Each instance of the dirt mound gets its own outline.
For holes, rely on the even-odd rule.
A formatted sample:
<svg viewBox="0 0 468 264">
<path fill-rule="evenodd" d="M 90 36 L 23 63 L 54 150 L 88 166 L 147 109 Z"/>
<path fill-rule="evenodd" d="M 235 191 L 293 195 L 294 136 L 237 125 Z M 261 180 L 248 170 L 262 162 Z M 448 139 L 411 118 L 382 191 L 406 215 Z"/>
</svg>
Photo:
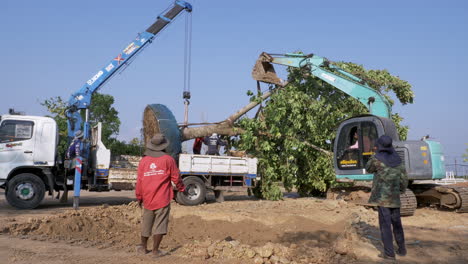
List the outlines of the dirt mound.
<svg viewBox="0 0 468 264">
<path fill-rule="evenodd" d="M 342 199 L 343 200 L 352 202 L 357 203 L 365 203 L 369 200 L 370 194 L 370 188 L 364 186 L 360 186 L 358 187 L 336 188 L 332 188 L 328 190 L 327 195 L 327 199 L 336 200 Z"/>
<path fill-rule="evenodd" d="M 284 216 L 283 221 L 273 225 L 267 225 L 261 222 L 248 219 L 238 221 L 208 220 L 196 215 L 183 215 L 178 217 L 171 217 L 169 235 L 164 239 L 162 248 L 171 251 L 173 255 L 203 259 L 242 259 L 250 263 L 321 263 L 330 262 L 331 258 L 350 262 L 353 255 L 334 252 L 334 245 L 341 232 L 346 229 L 348 222 L 339 222 L 331 226 L 300 216 Z M 39 218 L 30 218 L 24 223 L 13 223 L 6 227 L 4 232 L 14 236 L 38 240 L 61 241 L 86 247 L 119 249 L 128 252 L 134 252 L 134 246 L 139 243 L 139 232 L 141 211 L 135 201 L 127 205 L 115 206 L 103 206 L 92 208 L 86 208 L 79 211 L 69 211 L 56 215 Z M 339 209 L 340 204 L 333 204 L 333 211 Z M 174 205 L 176 211 L 181 207 Z"/>
<path fill-rule="evenodd" d="M 14 223 L 6 227 L 5 231 L 15 236 L 25 236 L 51 240 L 63 240 L 88 246 L 97 246 L 100 248 L 105 248 L 111 246 L 124 247 L 130 244 L 134 244 L 137 238 L 135 232 L 140 220 L 138 205 L 134 202 L 124 206 L 109 206 L 105 205 L 97 208 L 84 209 L 79 211 L 69 211 L 57 215 L 40 218 L 31 218 L 25 223 Z"/>
<path fill-rule="evenodd" d="M 240 194 L 227 194 L 225 203 L 206 203 L 199 206 L 188 207 L 172 204 L 170 230 L 161 247 L 172 254 L 159 263 L 226 264 L 271 263 L 382 263 L 377 256 L 382 249 L 377 212 L 344 200 L 327 200 L 315 198 L 286 198 L 281 201 L 252 200 Z M 101 264 L 112 264 L 118 262 L 133 264 L 155 263 L 149 256 L 136 256 L 134 252 L 135 244 L 139 243 L 139 224 L 141 212 L 136 203 L 116 206 L 95 206 L 96 201 L 116 201 L 99 195 L 90 200 L 91 205 L 76 211 L 66 207 L 24 211 L 6 210 L 0 206 L 0 247 L 0 256 L 5 256 L 10 262 L 0 259 L 0 263 L 32 263 L 45 264 L 58 257 L 71 263 Z M 429 208 L 417 209 L 414 216 L 402 218 L 409 255 L 400 259 L 401 263 L 468 263 L 468 224 L 466 215 Z M 109 193 L 114 199 L 125 192 Z M 129 193 L 130 197 L 134 198 L 134 192 Z M 127 198 L 115 204 L 122 204 Z"/>
</svg>

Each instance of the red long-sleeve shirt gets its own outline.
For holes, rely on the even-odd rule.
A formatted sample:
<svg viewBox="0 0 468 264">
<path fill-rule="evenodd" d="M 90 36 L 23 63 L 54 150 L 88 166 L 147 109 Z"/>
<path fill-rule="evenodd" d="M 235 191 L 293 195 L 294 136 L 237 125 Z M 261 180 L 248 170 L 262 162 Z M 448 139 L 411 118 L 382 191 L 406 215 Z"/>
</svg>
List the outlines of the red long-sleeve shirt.
<svg viewBox="0 0 468 264">
<path fill-rule="evenodd" d="M 175 160 L 170 155 L 165 155 L 157 158 L 148 156 L 143 157 L 139 164 L 138 171 L 136 189 L 136 198 L 143 203 L 144 208 L 151 210 L 155 210 L 167 206 L 173 198 L 173 191 L 171 181 L 174 183 L 179 191 L 184 191 L 185 187 L 180 176 Z"/>
</svg>

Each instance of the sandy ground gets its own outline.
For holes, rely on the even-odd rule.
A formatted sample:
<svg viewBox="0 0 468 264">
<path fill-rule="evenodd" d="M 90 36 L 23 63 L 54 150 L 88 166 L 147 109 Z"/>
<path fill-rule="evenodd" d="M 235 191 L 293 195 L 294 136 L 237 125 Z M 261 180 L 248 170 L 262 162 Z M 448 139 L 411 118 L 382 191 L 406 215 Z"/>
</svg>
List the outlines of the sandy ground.
<svg viewBox="0 0 468 264">
<path fill-rule="evenodd" d="M 130 191 L 99 193 L 83 192 L 79 211 L 72 210 L 72 203 L 62 205 L 53 199 L 47 198 L 37 210 L 17 210 L 6 204 L 2 190 L 0 196 L 0 263 L 99 263 L 103 264 L 118 263 L 225 263 L 229 264 L 268 263 L 382 263 L 378 256 L 381 246 L 376 211 L 342 201 L 325 200 L 317 198 L 298 198 L 293 194 L 286 195 L 283 201 L 274 202 L 253 199 L 241 194 L 228 194 L 224 203 L 215 203 L 211 196 L 206 204 L 188 208 L 172 202 L 170 229 L 162 244 L 162 248 L 171 254 L 155 260 L 149 255 L 136 255 L 135 246 L 139 240 L 139 228 L 140 210 L 134 201 L 134 194 Z M 417 209 L 415 216 L 403 218 L 409 255 L 398 259 L 398 263 L 468 263 L 468 214 L 460 214 L 428 208 Z"/>
</svg>

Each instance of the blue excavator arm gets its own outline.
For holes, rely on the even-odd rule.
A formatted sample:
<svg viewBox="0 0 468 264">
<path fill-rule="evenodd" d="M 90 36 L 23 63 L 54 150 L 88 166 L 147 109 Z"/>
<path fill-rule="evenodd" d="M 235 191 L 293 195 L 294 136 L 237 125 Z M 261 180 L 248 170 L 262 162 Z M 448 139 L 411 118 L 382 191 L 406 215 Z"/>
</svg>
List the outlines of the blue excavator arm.
<svg viewBox="0 0 468 264">
<path fill-rule="evenodd" d="M 337 66 L 332 64 L 325 58 L 315 55 L 308 55 L 296 53 L 280 54 L 269 54 L 264 52 L 260 56 L 253 70 L 252 75 L 255 80 L 280 85 L 286 84 L 277 77 L 272 64 L 276 64 L 299 68 L 307 67 L 312 75 L 326 82 L 354 98 L 358 100 L 368 108 L 371 114 L 382 117 L 390 118 L 391 112 L 391 107 L 389 103 L 382 94 L 368 86 L 363 80 L 342 69 Z"/>
<path fill-rule="evenodd" d="M 192 7 L 188 2 L 178 0 L 164 12 L 158 16 L 156 21 L 145 31 L 141 33 L 114 58 L 93 76 L 76 92 L 71 95 L 69 99 L 66 114 L 68 121 L 68 137 L 72 139 L 76 131 L 83 129 L 85 138 L 89 138 L 89 125 L 86 119 L 84 125 L 80 112 L 83 109 L 87 110 L 91 103 L 92 94 L 102 87 L 105 83 L 119 71 L 120 68 L 128 62 L 136 55 L 144 49 L 147 45 L 151 43 L 155 36 L 169 24 L 184 10 L 188 12 L 192 12 Z M 86 117 L 89 115 L 86 112 Z"/>
</svg>

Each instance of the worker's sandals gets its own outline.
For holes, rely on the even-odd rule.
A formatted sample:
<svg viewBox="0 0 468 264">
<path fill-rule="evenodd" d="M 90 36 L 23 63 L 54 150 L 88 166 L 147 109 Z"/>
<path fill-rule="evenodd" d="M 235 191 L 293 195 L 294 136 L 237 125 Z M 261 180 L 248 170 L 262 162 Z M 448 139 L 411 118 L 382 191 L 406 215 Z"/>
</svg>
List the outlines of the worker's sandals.
<svg viewBox="0 0 468 264">
<path fill-rule="evenodd" d="M 152 253 L 152 257 L 155 258 L 159 258 L 165 256 L 169 254 L 167 251 L 158 250 L 156 253 Z"/>
<path fill-rule="evenodd" d="M 143 245 L 139 244 L 141 245 L 137 245 L 136 247 L 136 251 L 139 255 L 140 254 L 144 255 L 149 253 L 150 251 L 146 249 Z"/>
</svg>

